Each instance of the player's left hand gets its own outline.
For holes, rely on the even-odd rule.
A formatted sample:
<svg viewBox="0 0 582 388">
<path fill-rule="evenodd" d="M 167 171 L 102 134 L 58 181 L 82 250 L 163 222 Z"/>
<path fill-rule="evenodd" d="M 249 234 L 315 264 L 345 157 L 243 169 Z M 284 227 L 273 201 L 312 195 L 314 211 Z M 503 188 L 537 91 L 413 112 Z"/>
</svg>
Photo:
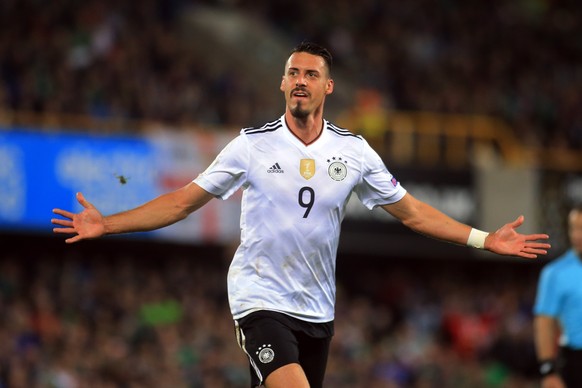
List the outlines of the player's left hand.
<svg viewBox="0 0 582 388">
<path fill-rule="evenodd" d="M 546 240 L 550 237 L 546 234 L 536 234 L 524 235 L 517 232 L 516 229 L 523 224 L 525 216 L 521 215 L 514 221 L 506 224 L 496 231 L 488 235 L 485 242 L 485 249 L 498 254 L 516 256 L 526 258 L 534 259 L 541 255 L 545 255 L 551 246 L 550 244 L 543 242 L 538 242 L 538 240 Z"/>
</svg>

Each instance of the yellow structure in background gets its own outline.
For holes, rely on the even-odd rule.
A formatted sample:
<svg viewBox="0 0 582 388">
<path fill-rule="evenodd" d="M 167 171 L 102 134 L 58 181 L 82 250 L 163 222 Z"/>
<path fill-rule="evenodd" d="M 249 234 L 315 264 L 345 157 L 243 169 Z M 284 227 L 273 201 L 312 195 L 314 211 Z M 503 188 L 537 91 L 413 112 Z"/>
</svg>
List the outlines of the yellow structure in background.
<svg viewBox="0 0 582 388">
<path fill-rule="evenodd" d="M 379 143 L 373 145 L 385 156 L 398 163 L 428 166 L 438 164 L 452 168 L 460 168 L 470 166 L 479 151 L 495 152 L 507 166 L 528 166 L 559 171 L 582 171 L 582 154 L 578 151 L 559 148 L 535 148 L 527 147 L 514 135 L 514 131 L 502 120 L 491 116 L 447 114 L 426 112 L 398 112 L 393 112 L 387 129 Z"/>
</svg>

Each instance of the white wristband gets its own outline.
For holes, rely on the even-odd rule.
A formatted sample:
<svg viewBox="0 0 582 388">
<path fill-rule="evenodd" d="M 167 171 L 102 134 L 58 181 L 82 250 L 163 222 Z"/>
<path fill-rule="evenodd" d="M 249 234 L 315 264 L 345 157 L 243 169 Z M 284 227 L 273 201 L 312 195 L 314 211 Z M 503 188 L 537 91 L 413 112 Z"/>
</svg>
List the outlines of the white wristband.
<svg viewBox="0 0 582 388">
<path fill-rule="evenodd" d="M 484 249 L 485 245 L 485 240 L 489 233 L 473 228 L 472 228 L 467 241 L 467 246 L 468 246 L 479 249 Z"/>
</svg>

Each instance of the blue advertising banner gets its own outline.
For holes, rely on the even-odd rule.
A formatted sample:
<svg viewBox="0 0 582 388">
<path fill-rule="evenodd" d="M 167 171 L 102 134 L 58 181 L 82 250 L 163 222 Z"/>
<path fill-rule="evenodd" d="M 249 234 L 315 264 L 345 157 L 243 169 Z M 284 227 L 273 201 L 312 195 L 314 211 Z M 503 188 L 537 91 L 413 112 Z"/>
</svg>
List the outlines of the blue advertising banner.
<svg viewBox="0 0 582 388">
<path fill-rule="evenodd" d="M 209 165 L 217 154 L 235 135 L 229 132 L 213 133 L 200 131 L 182 132 L 167 129 L 152 130 L 146 135 L 105 135 L 80 132 L 43 131 L 33 128 L 0 128 L 0 231 L 44 232 L 50 234 L 53 226 L 49 220 L 55 216 L 52 212 L 53 207 L 77 212 L 82 210 L 76 199 L 75 193 L 80 192 L 105 215 L 127 210 L 142 204 L 163 193 L 179 188 L 192 180 Z M 240 193 L 225 201 L 213 201 L 180 223 L 149 233 L 143 233 L 138 236 L 188 243 L 227 243 L 239 237 Z"/>
<path fill-rule="evenodd" d="M 47 230 L 51 228 L 52 209 L 56 207 L 78 211 L 80 207 L 75 198 L 75 193 L 80 191 L 88 195 L 93 203 L 105 214 L 121 211 L 137 205 L 158 195 L 160 191 L 156 183 L 156 155 L 155 148 L 149 140 L 132 137 L 118 137 L 93 135 L 77 133 L 51 133 L 35 131 L 27 127 L 0 132 L 0 228 L 13 230 L 17 229 Z"/>
</svg>

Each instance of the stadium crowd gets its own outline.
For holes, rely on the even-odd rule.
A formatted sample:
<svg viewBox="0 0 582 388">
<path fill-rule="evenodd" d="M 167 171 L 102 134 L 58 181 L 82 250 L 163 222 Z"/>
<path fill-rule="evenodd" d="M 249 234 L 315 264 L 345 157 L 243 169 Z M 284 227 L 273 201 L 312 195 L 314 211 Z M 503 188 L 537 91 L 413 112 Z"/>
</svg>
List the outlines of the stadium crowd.
<svg viewBox="0 0 582 388">
<path fill-rule="evenodd" d="M 27 111 L 86 114 L 96 117 L 164 120 L 172 123 L 195 122 L 204 124 L 244 126 L 264 122 L 259 103 L 273 96 L 261 96 L 254 82 L 241 75 L 237 63 L 205 66 L 181 35 L 179 16 L 201 5 L 233 9 L 267 22 L 275 30 L 297 40 L 314 39 L 331 48 L 338 68 L 344 69 L 358 86 L 377 88 L 392 109 L 466 113 L 492 114 L 507 120 L 524 142 L 573 148 L 582 147 L 581 72 L 582 48 L 580 44 L 582 9 L 575 0 L 555 2 L 544 0 L 503 1 L 492 3 L 480 1 L 449 2 L 443 1 L 324 0 L 305 2 L 250 0 L 227 1 L 145 0 L 137 7 L 131 1 L 89 1 L 57 0 L 47 3 L 34 0 L 0 1 L 0 107 Z"/>
<path fill-rule="evenodd" d="M 187 256 L 183 251 L 160 253 L 165 248 L 125 249 L 102 242 L 98 251 L 91 247 L 47 254 L 33 252 L 3 254 L 0 262 L 0 388 L 49 388 L 248 387 L 248 364 L 234 337 L 233 323 L 226 302 L 226 262 L 220 255 L 205 253 L 193 248 Z M 366 266 L 355 278 L 350 263 L 363 262 L 340 257 L 338 275 L 340 286 L 336 317 L 336 333 L 333 340 L 325 386 L 337 388 L 382 387 L 484 387 L 528 388 L 537 385 L 536 364 L 532 341 L 531 314 L 536 272 L 533 267 L 521 265 L 513 270 L 506 265 L 501 270 L 488 262 L 471 269 L 457 262 L 394 262 Z"/>
</svg>

